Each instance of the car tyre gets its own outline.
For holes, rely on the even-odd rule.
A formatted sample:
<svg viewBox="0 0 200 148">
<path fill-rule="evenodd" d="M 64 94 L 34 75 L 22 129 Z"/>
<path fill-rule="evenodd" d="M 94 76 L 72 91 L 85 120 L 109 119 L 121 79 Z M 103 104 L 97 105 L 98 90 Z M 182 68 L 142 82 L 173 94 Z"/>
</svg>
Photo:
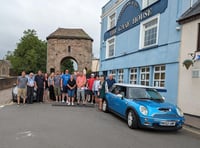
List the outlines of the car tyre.
<svg viewBox="0 0 200 148">
<path fill-rule="evenodd" d="M 136 114 L 133 110 L 129 110 L 127 114 L 127 123 L 129 128 L 134 129 L 138 128 L 138 119 Z"/>
<path fill-rule="evenodd" d="M 102 107 L 103 112 L 107 112 L 105 113 L 109 112 L 108 109 L 108 105 L 107 100 L 103 100 Z"/>
<path fill-rule="evenodd" d="M 17 102 L 17 97 L 13 92 L 12 94 L 12 100 L 13 102 Z"/>
</svg>

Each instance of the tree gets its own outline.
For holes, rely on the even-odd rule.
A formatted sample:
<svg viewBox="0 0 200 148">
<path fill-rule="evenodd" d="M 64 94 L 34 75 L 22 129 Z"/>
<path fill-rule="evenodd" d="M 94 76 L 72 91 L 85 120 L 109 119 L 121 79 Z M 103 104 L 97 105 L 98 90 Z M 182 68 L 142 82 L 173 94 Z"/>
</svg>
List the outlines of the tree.
<svg viewBox="0 0 200 148">
<path fill-rule="evenodd" d="M 61 71 L 64 72 L 65 72 L 66 69 L 70 70 L 69 71 L 69 73 L 73 73 L 74 71 L 74 69 L 73 60 L 69 59 L 66 59 L 62 61 L 61 64 Z"/>
<path fill-rule="evenodd" d="M 29 29 L 25 31 L 24 30 L 24 34 L 19 43 L 17 43 L 17 47 L 11 55 L 11 53 L 7 54 L 6 59 L 10 61 L 13 67 L 13 69 L 16 73 L 20 74 L 22 70 L 25 70 L 27 72 L 31 72 L 31 71 L 35 72 L 39 70 L 46 71 L 46 67 L 47 49 L 47 45 L 46 41 L 39 40 L 38 38 L 35 30 L 31 30 Z"/>
</svg>

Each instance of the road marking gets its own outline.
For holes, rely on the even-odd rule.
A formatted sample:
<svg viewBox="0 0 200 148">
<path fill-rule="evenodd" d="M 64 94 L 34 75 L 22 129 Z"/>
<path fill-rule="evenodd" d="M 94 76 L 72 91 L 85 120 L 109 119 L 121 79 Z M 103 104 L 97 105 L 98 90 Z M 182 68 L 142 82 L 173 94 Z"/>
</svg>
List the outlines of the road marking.
<svg viewBox="0 0 200 148">
<path fill-rule="evenodd" d="M 20 132 L 16 134 L 17 136 L 16 135 L 16 140 L 18 140 L 26 138 L 33 138 L 35 135 L 30 131 L 26 131 L 24 132 Z"/>
<path fill-rule="evenodd" d="M 200 131 L 197 131 L 191 128 L 187 127 L 184 126 L 183 129 L 184 129 L 195 134 L 196 134 L 200 135 Z"/>
<path fill-rule="evenodd" d="M 1 105 L 0 108 L 0 109 L 4 107 L 5 107 L 5 105 Z"/>
</svg>

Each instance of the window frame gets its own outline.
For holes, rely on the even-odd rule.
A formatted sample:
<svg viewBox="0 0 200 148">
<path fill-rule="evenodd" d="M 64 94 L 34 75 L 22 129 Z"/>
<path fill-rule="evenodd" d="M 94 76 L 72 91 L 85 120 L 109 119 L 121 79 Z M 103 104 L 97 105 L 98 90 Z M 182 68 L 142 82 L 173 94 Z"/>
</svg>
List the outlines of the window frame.
<svg viewBox="0 0 200 148">
<path fill-rule="evenodd" d="M 159 13 L 158 15 L 156 15 L 142 22 L 141 21 L 140 28 L 140 49 L 147 48 L 158 45 L 159 33 L 160 16 L 160 15 Z M 157 27 L 156 32 L 156 42 L 153 44 L 144 46 L 146 45 L 144 45 L 145 43 L 145 32 L 154 28 Z M 149 27 L 149 29 L 145 29 L 145 25 L 149 23 L 154 20 L 157 19 L 157 24 Z"/>
<path fill-rule="evenodd" d="M 155 65 L 153 69 L 153 86 L 156 87 L 164 88 L 165 87 L 166 77 L 166 65 Z M 154 78 L 156 77 L 155 74 L 158 74 L 159 76 L 159 78 L 158 79 Z M 162 79 L 162 74 L 164 74 L 164 79 Z M 159 67 L 159 69 L 157 72 L 156 68 Z M 164 67 L 164 70 L 162 70 L 162 67 Z M 157 81 L 158 85 L 156 85 L 156 83 Z M 163 85 L 162 87 L 162 83 L 164 83 Z"/>
<path fill-rule="evenodd" d="M 106 58 L 111 58 L 115 56 L 115 42 L 116 38 L 114 37 L 111 38 L 106 41 Z M 110 56 L 109 53 L 110 55 L 110 46 L 113 45 L 114 46 L 113 51 L 113 55 Z M 112 44 L 108 42 L 112 41 L 110 40 L 114 40 Z"/>
<path fill-rule="evenodd" d="M 124 81 L 124 69 L 118 69 L 118 83 L 123 83 Z"/>
<path fill-rule="evenodd" d="M 147 67 L 141 67 L 140 70 L 140 85 L 148 86 L 150 86 L 150 67 L 146 66 Z M 143 71 L 142 73 L 142 69 L 145 69 L 144 73 Z M 147 74 L 148 76 L 149 79 L 147 79 Z M 142 84 L 143 81 L 145 84 Z M 144 78 L 143 80 L 143 76 L 144 74 Z M 148 68 L 148 72 L 147 70 Z M 147 84 L 148 82 L 148 85 Z"/>
<path fill-rule="evenodd" d="M 114 80 L 115 79 L 116 81 L 116 70 L 110 70 L 109 74 L 112 74 Z"/>
<path fill-rule="evenodd" d="M 144 9 L 159 1 L 160 0 L 142 0 L 142 9 Z M 145 3 L 146 1 L 146 5 Z"/>
<path fill-rule="evenodd" d="M 138 69 L 134 67 L 132 68 L 130 68 L 129 75 L 129 83 L 132 84 L 137 84 L 138 74 Z M 132 76 L 134 79 L 131 79 Z M 136 78 L 136 79 L 135 80 L 135 78 Z"/>
<path fill-rule="evenodd" d="M 116 12 L 112 12 L 114 13 L 110 13 L 112 14 L 108 16 L 108 30 L 116 26 Z M 115 15 L 114 16 L 114 17 L 111 16 Z"/>
</svg>

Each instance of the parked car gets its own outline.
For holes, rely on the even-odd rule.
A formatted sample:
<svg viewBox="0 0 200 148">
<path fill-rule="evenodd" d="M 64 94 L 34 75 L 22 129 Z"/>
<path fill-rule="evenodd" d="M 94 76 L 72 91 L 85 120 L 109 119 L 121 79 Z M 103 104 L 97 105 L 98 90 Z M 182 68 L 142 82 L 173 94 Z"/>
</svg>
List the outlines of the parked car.
<svg viewBox="0 0 200 148">
<path fill-rule="evenodd" d="M 181 129 L 183 124 L 184 124 L 185 118 L 184 120 L 184 115 L 180 108 L 175 105 L 166 102 L 165 100 L 157 90 L 157 88 L 150 87 L 146 86 L 126 84 L 122 84 L 118 83 L 113 85 L 113 87 L 110 92 L 108 92 L 107 91 L 105 100 L 103 100 L 103 106 L 102 108 L 104 112 L 109 112 L 109 111 L 118 115 L 127 121 L 128 127 L 129 127 L 133 129 L 140 127 L 150 128 L 154 129 L 171 130 L 176 130 Z"/>
<path fill-rule="evenodd" d="M 12 91 L 12 98 L 13 102 L 17 102 L 17 98 L 18 86 L 15 84 L 13 84 Z M 34 90 L 33 101 L 36 101 L 37 100 L 36 95 L 37 97 L 37 92 L 38 91 Z M 21 101 L 24 99 L 20 98 Z"/>
</svg>

